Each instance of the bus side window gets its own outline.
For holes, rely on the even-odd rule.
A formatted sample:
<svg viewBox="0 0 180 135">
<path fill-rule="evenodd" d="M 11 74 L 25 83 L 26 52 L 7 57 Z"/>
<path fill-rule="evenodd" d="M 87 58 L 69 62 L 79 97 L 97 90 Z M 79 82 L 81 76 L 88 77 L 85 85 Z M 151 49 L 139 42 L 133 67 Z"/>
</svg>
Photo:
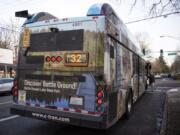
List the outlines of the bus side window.
<svg viewBox="0 0 180 135">
<path fill-rule="evenodd" d="M 114 48 L 111 44 L 110 47 L 110 58 L 114 58 Z"/>
</svg>

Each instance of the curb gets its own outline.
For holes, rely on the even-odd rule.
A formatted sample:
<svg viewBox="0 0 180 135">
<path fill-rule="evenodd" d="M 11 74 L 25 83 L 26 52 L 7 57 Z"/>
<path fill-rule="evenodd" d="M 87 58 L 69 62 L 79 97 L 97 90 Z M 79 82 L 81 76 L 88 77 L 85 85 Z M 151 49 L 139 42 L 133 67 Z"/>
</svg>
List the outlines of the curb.
<svg viewBox="0 0 180 135">
<path fill-rule="evenodd" d="M 160 135 L 166 135 L 167 121 L 167 93 L 166 93 L 164 106 L 164 110 L 163 114 L 162 123 L 160 131 Z"/>
<path fill-rule="evenodd" d="M 171 89 L 168 91 L 166 93 L 165 106 L 163 115 L 163 119 L 161 127 L 160 135 L 180 135 L 180 88 L 175 88 L 177 89 Z"/>
</svg>

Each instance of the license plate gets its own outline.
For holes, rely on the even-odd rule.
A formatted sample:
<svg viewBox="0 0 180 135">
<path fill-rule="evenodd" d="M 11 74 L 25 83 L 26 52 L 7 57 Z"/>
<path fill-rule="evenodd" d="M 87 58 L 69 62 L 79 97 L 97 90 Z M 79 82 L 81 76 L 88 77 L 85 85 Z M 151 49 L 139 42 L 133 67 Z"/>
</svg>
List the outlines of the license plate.
<svg viewBox="0 0 180 135">
<path fill-rule="evenodd" d="M 19 91 L 18 97 L 19 101 L 20 104 L 24 104 L 26 99 L 26 91 L 20 90 Z"/>
<path fill-rule="evenodd" d="M 81 97 L 70 97 L 70 103 L 71 105 L 75 105 L 82 106 L 83 104 L 83 98 Z"/>
</svg>

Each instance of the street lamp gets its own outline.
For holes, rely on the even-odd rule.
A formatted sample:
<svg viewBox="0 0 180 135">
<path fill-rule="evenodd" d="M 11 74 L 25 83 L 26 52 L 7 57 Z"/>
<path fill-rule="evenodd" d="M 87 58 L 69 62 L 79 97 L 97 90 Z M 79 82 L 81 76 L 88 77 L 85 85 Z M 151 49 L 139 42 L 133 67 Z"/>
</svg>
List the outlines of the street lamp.
<svg viewBox="0 0 180 135">
<path fill-rule="evenodd" d="M 173 36 L 167 35 L 161 35 L 160 38 L 162 38 L 166 37 L 174 39 L 180 41 L 180 37 Z"/>
</svg>

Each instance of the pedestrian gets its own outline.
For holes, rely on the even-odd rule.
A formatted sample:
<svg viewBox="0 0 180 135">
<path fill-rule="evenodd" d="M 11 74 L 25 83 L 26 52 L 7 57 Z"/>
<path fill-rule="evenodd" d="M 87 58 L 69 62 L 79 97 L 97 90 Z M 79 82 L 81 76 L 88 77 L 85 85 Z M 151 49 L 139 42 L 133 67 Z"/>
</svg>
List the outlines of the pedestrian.
<svg viewBox="0 0 180 135">
<path fill-rule="evenodd" d="M 153 83 L 155 83 L 155 79 L 154 74 L 150 74 L 150 78 L 148 79 L 150 79 L 151 91 L 153 92 L 155 88 L 155 84 Z"/>
</svg>

